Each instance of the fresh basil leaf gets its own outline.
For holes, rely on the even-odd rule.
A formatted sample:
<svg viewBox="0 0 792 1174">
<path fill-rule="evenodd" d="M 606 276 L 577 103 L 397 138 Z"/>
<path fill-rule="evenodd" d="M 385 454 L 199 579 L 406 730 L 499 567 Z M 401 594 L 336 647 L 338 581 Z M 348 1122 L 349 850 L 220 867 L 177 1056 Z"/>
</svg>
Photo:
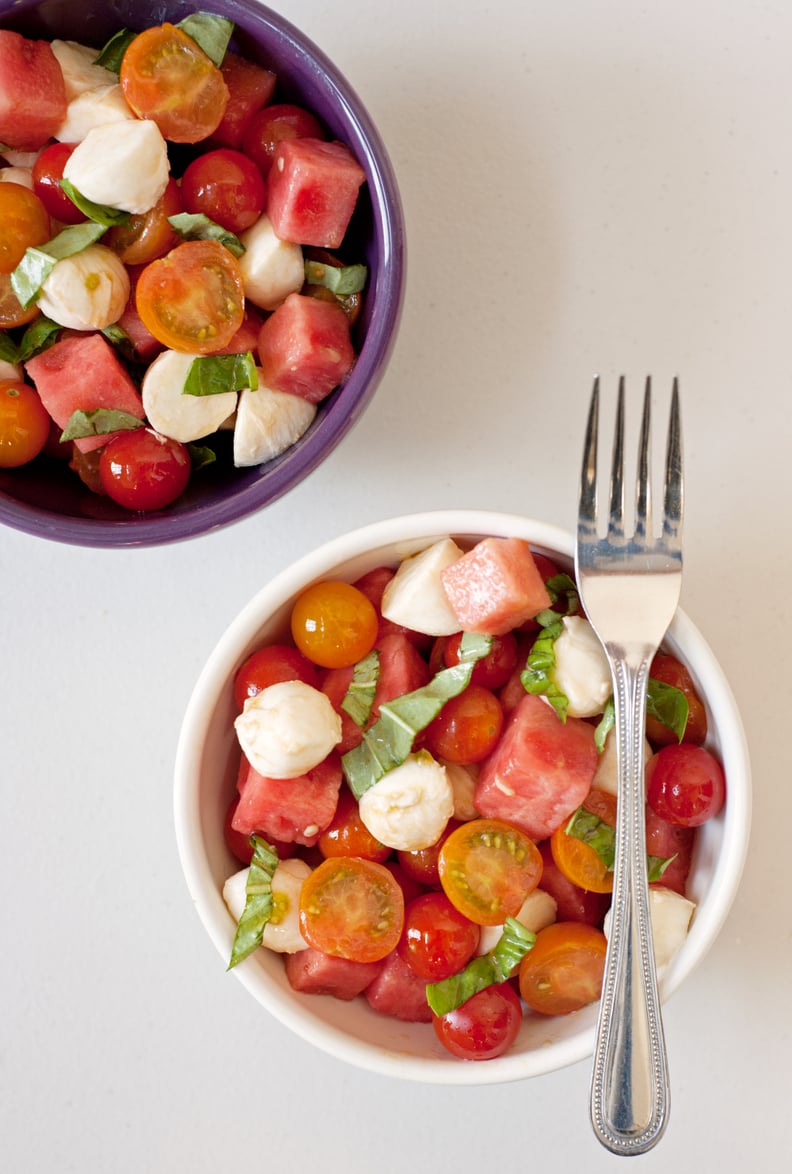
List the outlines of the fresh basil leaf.
<svg viewBox="0 0 792 1174">
<path fill-rule="evenodd" d="M 117 409 L 99 408 L 85 411 L 79 410 L 72 413 L 60 438 L 62 442 L 121 431 L 133 430 L 145 426 L 145 421 L 127 412 Z"/>
<path fill-rule="evenodd" d="M 210 465 L 216 462 L 217 456 L 214 450 L 209 446 L 197 445 L 189 442 L 187 446 L 190 455 L 192 471 L 197 471 Z"/>
<path fill-rule="evenodd" d="M 242 256 L 246 250 L 244 246 L 237 236 L 211 220 L 203 214 L 180 213 L 167 218 L 169 222 L 179 236 L 186 240 L 217 240 L 222 244 L 236 257 Z"/>
<path fill-rule="evenodd" d="M 130 219 L 130 213 L 122 210 L 95 203 L 78 191 L 70 180 L 63 178 L 58 182 L 61 188 L 75 206 L 90 220 L 107 228 L 127 223 Z"/>
<path fill-rule="evenodd" d="M 679 742 L 683 739 L 688 719 L 689 705 L 687 698 L 683 691 L 674 686 L 649 677 L 647 689 L 647 715 L 652 717 L 674 732 Z"/>
<path fill-rule="evenodd" d="M 601 717 L 595 729 L 595 743 L 597 750 L 601 755 L 604 751 L 606 739 L 613 728 L 615 724 L 615 708 L 612 694 L 606 703 Z"/>
<path fill-rule="evenodd" d="M 102 334 L 121 355 L 129 362 L 134 362 L 136 358 L 136 354 L 134 344 L 129 335 L 115 322 L 100 330 Z"/>
<path fill-rule="evenodd" d="M 258 387 L 258 375 L 252 353 L 248 351 L 240 354 L 197 356 L 190 365 L 182 392 L 182 394 L 200 397 L 249 389 L 254 390 Z"/>
<path fill-rule="evenodd" d="M 490 651 L 492 643 L 491 637 L 469 633 L 465 633 L 460 644 L 458 663 L 437 673 L 427 685 L 381 705 L 379 718 L 364 734 L 360 745 L 342 756 L 342 765 L 347 782 L 357 799 L 387 773 L 404 762 L 411 752 L 416 734 L 425 728 L 441 710 L 446 701 L 460 693 L 469 683 L 475 663 Z"/>
<path fill-rule="evenodd" d="M 227 969 L 231 969 L 261 945 L 265 928 L 273 913 L 272 879 L 278 864 L 278 857 L 275 848 L 255 834 L 249 838 L 254 849 L 246 884 L 246 900 L 244 909 L 238 923 L 232 947 L 231 957 Z"/>
<path fill-rule="evenodd" d="M 459 1007 L 475 994 L 489 986 L 506 981 L 519 963 L 535 944 L 537 936 L 514 918 L 507 918 L 500 939 L 492 951 L 475 958 L 459 973 L 441 981 L 426 984 L 427 1002 L 436 1015 L 441 1016 Z"/>
<path fill-rule="evenodd" d="M 0 360 L 12 363 L 16 363 L 20 361 L 19 354 L 19 349 L 16 343 L 4 332 L 0 332 Z"/>
<path fill-rule="evenodd" d="M 597 854 L 609 871 L 613 870 L 615 855 L 615 828 L 604 822 L 600 817 L 581 806 L 571 816 L 565 828 L 565 833 L 588 844 Z"/>
<path fill-rule="evenodd" d="M 42 286 L 58 261 L 76 254 L 97 241 L 106 232 L 106 227 L 94 222 L 85 222 L 65 228 L 45 245 L 28 248 L 19 264 L 11 274 L 11 286 L 23 308 L 29 307 L 38 297 Z"/>
<path fill-rule="evenodd" d="M 667 869 L 676 858 L 678 854 L 674 854 L 671 858 L 662 858 L 651 855 L 647 857 L 648 873 L 648 880 L 650 883 L 660 881 L 662 877 Z"/>
<path fill-rule="evenodd" d="M 137 33 L 127 28 L 123 28 L 108 40 L 95 59 L 94 63 L 117 74 L 119 73 L 125 52 L 131 42 L 137 37 Z"/>
<path fill-rule="evenodd" d="M 354 666 L 352 679 L 345 695 L 341 702 L 341 707 L 361 729 L 365 728 L 370 717 L 379 678 L 380 658 L 379 652 L 376 648 Z"/>
<path fill-rule="evenodd" d="M 536 639 L 527 657 L 526 666 L 521 674 L 520 680 L 527 693 L 544 696 L 551 705 L 562 722 L 566 721 L 569 702 L 567 697 L 555 682 L 553 675 L 555 667 L 555 642 L 564 630 L 561 618 L 557 618 L 545 628 Z"/>
<path fill-rule="evenodd" d="M 579 596 L 576 583 L 572 577 L 565 572 L 561 572 L 547 580 L 545 585 L 551 600 L 551 607 L 539 613 L 534 619 L 543 627 L 549 626 L 565 616 L 576 614 L 579 610 Z"/>
<path fill-rule="evenodd" d="M 222 64 L 230 38 L 234 29 L 234 23 L 227 19 L 210 13 L 198 11 L 178 22 L 177 27 L 194 41 L 213 62 L 218 67 Z"/>
<path fill-rule="evenodd" d="M 311 260 L 306 260 L 304 266 L 306 283 L 322 286 L 338 296 L 342 297 L 361 292 L 365 285 L 367 277 L 367 267 L 361 264 L 357 264 L 346 266 L 334 266 Z"/>
<path fill-rule="evenodd" d="M 42 315 L 31 323 L 25 331 L 19 345 L 19 361 L 24 362 L 47 349 L 56 342 L 59 334 L 63 328 L 61 325 Z"/>
</svg>

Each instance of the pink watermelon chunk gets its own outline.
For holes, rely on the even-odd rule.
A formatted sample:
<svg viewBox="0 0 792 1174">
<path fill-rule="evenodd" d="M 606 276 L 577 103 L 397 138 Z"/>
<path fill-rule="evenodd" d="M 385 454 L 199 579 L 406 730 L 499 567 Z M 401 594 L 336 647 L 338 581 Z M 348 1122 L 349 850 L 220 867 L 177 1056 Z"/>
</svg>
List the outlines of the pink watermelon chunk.
<svg viewBox="0 0 792 1174">
<path fill-rule="evenodd" d="M 274 779 L 259 774 L 243 757 L 237 782 L 240 798 L 232 820 L 232 828 L 248 836 L 254 832 L 286 842 L 313 846 L 330 823 L 335 813 L 342 776 L 340 759 L 337 754 L 332 754 L 315 768 L 302 776 L 289 779 Z"/>
<path fill-rule="evenodd" d="M 493 635 L 502 635 L 526 622 L 552 603 L 528 543 L 524 539 L 491 537 L 483 540 L 442 572 L 442 585 L 462 630 Z"/>
<path fill-rule="evenodd" d="M 347 375 L 353 366 L 355 355 L 350 336 L 349 320 L 339 304 L 292 292 L 264 322 L 258 335 L 258 355 L 264 384 L 272 390 L 298 395 L 312 403 L 318 403 L 333 391 Z"/>
<path fill-rule="evenodd" d="M 144 420 L 145 414 L 141 398 L 133 381 L 110 345 L 100 333 L 72 335 L 61 340 L 26 363 L 25 368 L 49 414 L 60 428 L 64 429 L 75 410 L 90 411 L 103 408 L 120 410 Z M 75 445 L 84 453 L 105 445 L 117 433 L 75 440 Z"/>
<path fill-rule="evenodd" d="M 382 967 L 382 962 L 360 962 L 326 954 L 313 948 L 308 949 L 284 956 L 286 975 L 292 988 L 306 994 L 328 995 L 344 1001 L 351 1001 L 375 979 Z"/>
<path fill-rule="evenodd" d="M 406 1022 L 432 1022 L 432 1012 L 426 997 L 426 980 L 418 977 L 407 963 L 401 957 L 395 950 L 385 958 L 380 972 L 365 989 L 365 997 L 373 1009 L 382 1014 L 392 1016 Z"/>
<path fill-rule="evenodd" d="M 0 29 L 0 142 L 15 149 L 26 151 L 37 151 L 54 135 L 66 117 L 67 101 L 65 85 L 61 68 L 49 44 L 44 41 L 30 40 L 11 30 Z"/>
<path fill-rule="evenodd" d="M 279 239 L 301 244 L 333 249 L 341 245 L 356 205 L 359 190 L 365 179 L 365 172 L 345 144 L 306 137 L 283 139 L 275 150 L 272 167 L 268 176 L 268 194 L 266 212 Z"/>
</svg>

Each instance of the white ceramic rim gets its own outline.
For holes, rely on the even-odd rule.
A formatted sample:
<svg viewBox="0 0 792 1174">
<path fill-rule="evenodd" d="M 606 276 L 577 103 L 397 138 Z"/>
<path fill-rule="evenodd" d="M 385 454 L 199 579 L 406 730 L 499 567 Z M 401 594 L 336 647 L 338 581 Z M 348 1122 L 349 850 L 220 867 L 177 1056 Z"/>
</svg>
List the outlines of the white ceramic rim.
<svg viewBox="0 0 792 1174">
<path fill-rule="evenodd" d="M 199 777 L 201 746 L 193 731 L 202 728 L 240 660 L 239 650 L 251 642 L 269 615 L 282 606 L 309 583 L 328 574 L 335 567 L 379 547 L 394 544 L 404 545 L 406 556 L 435 536 L 466 534 L 526 537 L 535 549 L 559 553 L 571 561 L 575 549 L 572 535 L 557 527 L 518 515 L 492 511 L 455 509 L 392 517 L 338 536 L 300 558 L 259 590 L 228 627 L 204 666 L 189 701 L 178 742 L 175 765 L 174 814 L 178 850 L 187 886 L 202 922 L 222 958 L 227 960 L 229 947 L 229 915 L 201 854 L 200 812 L 193 780 Z M 682 644 L 710 708 L 719 715 L 719 750 L 734 777 L 742 775 L 745 785 L 729 792 L 718 859 L 708 895 L 699 903 L 690 935 L 661 980 L 661 999 L 669 998 L 709 950 L 720 931 L 736 895 L 747 852 L 751 815 L 750 764 L 742 722 L 732 691 L 711 649 L 687 615 L 679 610 L 665 640 L 672 650 Z M 350 1037 L 346 1032 L 301 1011 L 257 971 L 240 966 L 233 974 L 272 1015 L 302 1038 L 335 1057 L 381 1075 L 434 1084 L 473 1085 L 508 1082 L 540 1075 L 592 1056 L 595 1026 L 552 1044 L 553 1064 L 547 1066 L 548 1049 L 511 1054 L 481 1064 L 413 1057 Z"/>
</svg>

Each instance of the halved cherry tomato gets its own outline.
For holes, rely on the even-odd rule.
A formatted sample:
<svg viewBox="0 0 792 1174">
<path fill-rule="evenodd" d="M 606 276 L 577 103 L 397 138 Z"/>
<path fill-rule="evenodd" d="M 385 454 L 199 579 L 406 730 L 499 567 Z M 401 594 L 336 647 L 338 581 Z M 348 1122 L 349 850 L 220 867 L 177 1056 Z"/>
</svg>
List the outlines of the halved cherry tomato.
<svg viewBox="0 0 792 1174">
<path fill-rule="evenodd" d="M 38 306 L 35 302 L 26 308 L 22 307 L 12 287 L 10 274 L 0 273 L 0 328 L 8 329 L 27 324 L 40 316 L 41 312 Z"/>
<path fill-rule="evenodd" d="M 255 696 L 270 685 L 286 681 L 300 680 L 314 687 L 318 687 L 318 675 L 315 666 L 300 652 L 289 645 L 273 644 L 261 648 L 253 652 L 238 669 L 234 678 L 234 699 L 238 709 L 243 710 L 246 699 Z"/>
<path fill-rule="evenodd" d="M 650 677 L 675 687 L 684 693 L 688 702 L 688 718 L 682 741 L 700 745 L 706 740 L 707 730 L 707 716 L 705 707 L 696 689 L 689 671 L 676 657 L 667 653 L 658 653 L 654 658 L 650 667 Z M 655 748 L 676 743 L 677 738 L 674 732 L 655 718 L 647 714 L 646 725 L 647 738 Z"/>
<path fill-rule="evenodd" d="M 521 830 L 503 821 L 492 819 L 481 819 L 464 823 L 448 836 L 441 848 L 439 858 L 439 871 L 442 888 L 454 906 L 474 923 L 481 925 L 499 925 L 509 916 L 515 916 L 529 893 L 537 887 L 542 874 L 542 859 L 536 844 Z"/>
<path fill-rule="evenodd" d="M 314 663 L 326 668 L 340 668 L 353 665 L 372 650 L 377 636 L 378 620 L 375 608 L 364 594 L 351 584 L 342 581 L 326 580 L 312 585 L 297 598 L 291 614 L 291 632 L 297 647 Z"/>
<path fill-rule="evenodd" d="M 523 1017 L 520 1001 L 509 982 L 489 986 L 478 992 L 456 1009 L 442 1016 L 433 1015 L 433 1026 L 438 1039 L 444 1047 L 456 1057 L 466 1060 L 488 1060 L 501 1055 L 510 1048 L 519 1033 Z"/>
<path fill-rule="evenodd" d="M 442 892 L 428 892 L 418 897 L 405 908 L 404 929 L 397 948 L 402 959 L 408 963 L 415 974 L 429 982 L 440 981 L 462 970 L 476 952 L 480 938 L 480 928 L 457 910 Z"/>
<path fill-rule="evenodd" d="M 683 743 L 663 747 L 647 762 L 646 771 L 648 803 L 657 815 L 674 825 L 689 828 L 696 827 L 717 815 L 725 802 L 726 787 L 723 769 L 719 761 L 704 747 Z"/>
<path fill-rule="evenodd" d="M 168 181 L 164 193 L 153 207 L 146 213 L 131 215 L 126 223 L 114 226 L 104 235 L 103 242 L 114 251 L 125 265 L 146 265 L 163 256 L 179 243 L 180 238 L 168 221 L 168 217 L 181 213 L 184 208 L 180 187 L 172 176 Z"/>
<path fill-rule="evenodd" d="M 315 868 L 303 884 L 300 896 L 299 922 L 302 934 L 309 945 L 327 954 L 343 957 L 353 961 L 370 962 L 382 959 L 395 948 L 401 935 L 404 919 L 404 902 L 402 890 L 390 871 L 382 864 L 354 857 L 338 857 L 325 860 Z"/>
<path fill-rule="evenodd" d="M 24 382 L 4 379 L 0 384 L 0 468 L 15 468 L 28 463 L 36 457 L 46 445 L 50 432 L 51 419 L 34 388 Z"/>
<path fill-rule="evenodd" d="M 522 960 L 519 973 L 520 992 L 524 1000 L 533 1010 L 550 1015 L 566 1014 L 579 1009 L 598 999 L 601 994 L 607 945 L 605 935 L 598 929 L 580 922 L 556 922 L 541 930 L 537 935 L 535 944 Z"/>
<path fill-rule="evenodd" d="M 0 273 L 11 274 L 21 260 L 27 248 L 42 244 L 49 240 L 51 234 L 49 214 L 39 197 L 27 187 L 13 182 L 1 182 L 0 187 Z"/>
<path fill-rule="evenodd" d="M 194 143 L 208 137 L 220 125 L 229 97 L 229 92 L 220 70 L 190 37 L 172 24 L 166 23 L 146 30 L 135 37 L 125 52 L 120 69 L 120 81 L 127 103 L 138 116 L 155 122 L 166 140 L 182 143 Z"/>
<path fill-rule="evenodd" d="M 210 240 L 185 241 L 145 267 L 140 274 L 135 293 L 137 310 L 144 324 L 153 336 L 167 347 L 183 352 L 202 355 L 216 352 L 227 346 L 244 319 L 244 294 L 241 274 L 236 259 L 221 243 Z"/>
<path fill-rule="evenodd" d="M 39 198 L 51 217 L 65 224 L 76 224 L 85 220 L 85 215 L 73 202 L 60 185 L 66 163 L 76 147 L 77 143 L 55 142 L 43 149 L 37 157 L 32 167 L 33 191 Z"/>
<path fill-rule="evenodd" d="M 344 786 L 339 793 L 336 811 L 332 821 L 319 838 L 318 843 L 319 850 L 325 858 L 354 856 L 383 863 L 391 854 L 391 849 L 374 837 L 361 820 L 357 801 L 352 793 Z"/>
<path fill-rule="evenodd" d="M 566 824 L 562 824 L 553 833 L 550 839 L 550 847 L 554 862 L 567 879 L 585 891 L 599 893 L 610 893 L 613 887 L 613 872 L 590 844 L 566 832 Z M 616 824 L 616 797 L 608 792 L 592 789 L 582 806 L 611 827 Z"/>
<path fill-rule="evenodd" d="M 518 647 L 515 635 L 510 632 L 503 635 L 491 637 L 491 647 L 489 652 L 474 664 L 471 676 L 471 685 L 477 685 L 495 691 L 507 683 L 518 662 Z M 443 649 L 443 656 L 446 667 L 452 667 L 460 662 L 459 651 L 463 634 L 458 633 L 446 638 Z"/>
<path fill-rule="evenodd" d="M 115 502 L 130 510 L 145 511 L 161 509 L 175 501 L 186 488 L 191 473 L 191 461 L 187 447 L 148 428 L 140 428 L 120 433 L 109 441 L 102 450 L 99 462 L 99 474 L 105 493 Z"/>
<path fill-rule="evenodd" d="M 265 178 L 272 166 L 276 147 L 282 139 L 303 137 L 324 138 L 324 132 L 316 117 L 304 108 L 290 104 L 277 104 L 267 106 L 253 114 L 246 126 L 242 143 L 243 152 L 252 159 Z"/>
<path fill-rule="evenodd" d="M 200 155 L 187 166 L 182 177 L 181 189 L 185 210 L 193 214 L 203 214 L 233 233 L 239 233 L 250 227 L 260 218 L 266 200 L 266 184 L 258 168 L 252 160 L 240 152 L 225 147 Z"/>
<path fill-rule="evenodd" d="M 500 737 L 504 720 L 503 710 L 497 697 L 489 690 L 483 687 L 471 684 L 460 693 L 446 702 L 438 715 L 427 728 L 424 735 L 425 746 L 436 756 L 455 763 L 474 763 L 482 761 L 492 750 Z"/>
</svg>

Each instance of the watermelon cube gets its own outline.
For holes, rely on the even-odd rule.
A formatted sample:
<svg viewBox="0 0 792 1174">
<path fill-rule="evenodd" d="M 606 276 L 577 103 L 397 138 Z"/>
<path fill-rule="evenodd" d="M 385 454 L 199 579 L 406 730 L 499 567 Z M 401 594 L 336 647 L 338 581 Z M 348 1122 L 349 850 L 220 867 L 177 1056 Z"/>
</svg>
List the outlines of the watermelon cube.
<svg viewBox="0 0 792 1174">
<path fill-rule="evenodd" d="M 112 347 L 99 332 L 66 337 L 25 363 L 26 372 L 36 387 L 47 411 L 60 428 L 64 429 L 75 411 L 91 411 L 97 409 L 114 409 L 124 411 L 144 421 L 145 413 L 141 397 L 132 379 L 116 355 Z M 105 445 L 118 432 L 74 440 L 75 445 L 84 453 Z"/>
<path fill-rule="evenodd" d="M 349 320 L 339 304 L 292 292 L 264 322 L 258 336 L 259 363 L 263 382 L 270 389 L 300 396 L 312 403 L 318 403 L 333 391 L 347 375 L 353 366 L 355 355 L 350 336 Z"/>
<path fill-rule="evenodd" d="M 362 992 L 376 978 L 382 967 L 382 962 L 365 962 L 355 961 L 338 956 L 331 956 L 313 948 L 309 948 L 284 956 L 286 975 L 291 987 L 301 993 L 327 995 L 349 1002 Z"/>
<path fill-rule="evenodd" d="M 342 242 L 356 205 L 359 189 L 365 180 L 365 172 L 346 145 L 308 137 L 284 139 L 277 146 L 270 171 L 266 213 L 279 239 L 299 244 L 338 249 Z"/>
<path fill-rule="evenodd" d="M 528 543 L 523 539 L 490 537 L 479 542 L 475 547 L 442 571 L 441 580 L 446 595 L 462 630 L 500 636 L 521 625 L 551 605 L 551 600 Z"/>
<path fill-rule="evenodd" d="M 31 40 L 11 30 L 0 28 L 0 142 L 11 148 L 24 151 L 37 151 L 56 133 L 65 118 L 67 110 L 67 96 L 62 70 L 49 44 L 45 41 Z"/>
<path fill-rule="evenodd" d="M 243 756 L 237 781 L 240 798 L 232 819 L 232 828 L 246 836 L 255 832 L 285 842 L 313 846 L 332 820 L 336 809 L 342 778 L 342 770 L 339 755 L 333 754 L 304 776 L 288 779 L 275 779 L 259 774 Z"/>
</svg>

